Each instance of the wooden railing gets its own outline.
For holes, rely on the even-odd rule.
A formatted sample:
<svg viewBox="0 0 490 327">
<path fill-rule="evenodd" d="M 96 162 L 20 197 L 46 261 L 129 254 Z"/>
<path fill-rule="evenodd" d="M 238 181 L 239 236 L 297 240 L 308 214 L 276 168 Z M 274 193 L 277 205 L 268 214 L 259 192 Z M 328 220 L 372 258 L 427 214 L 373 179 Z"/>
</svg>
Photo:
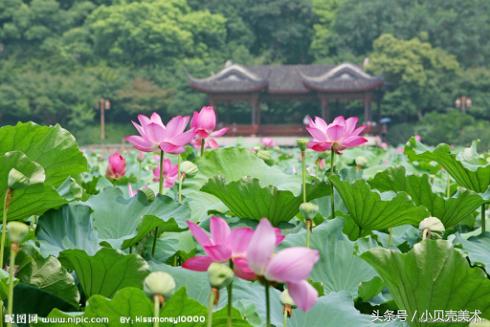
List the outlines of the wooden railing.
<svg viewBox="0 0 490 327">
<path fill-rule="evenodd" d="M 299 136 L 306 135 L 306 131 L 303 125 L 297 124 L 285 124 L 263 125 L 239 124 L 234 124 L 226 126 L 230 129 L 226 135 L 227 136 L 250 136 L 254 135 L 259 136 Z"/>
</svg>

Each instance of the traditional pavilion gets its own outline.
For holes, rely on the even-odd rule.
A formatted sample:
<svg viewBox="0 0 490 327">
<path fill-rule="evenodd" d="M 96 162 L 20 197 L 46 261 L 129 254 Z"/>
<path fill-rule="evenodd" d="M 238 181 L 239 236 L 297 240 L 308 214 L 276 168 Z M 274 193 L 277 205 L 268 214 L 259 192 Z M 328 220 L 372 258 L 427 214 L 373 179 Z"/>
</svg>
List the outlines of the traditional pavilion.
<svg viewBox="0 0 490 327">
<path fill-rule="evenodd" d="M 325 120 L 330 120 L 329 102 L 343 100 L 361 100 L 364 106 L 364 121 L 371 122 L 371 107 L 383 85 L 383 80 L 379 77 L 369 75 L 359 66 L 347 63 L 336 65 L 272 65 L 244 66 L 228 62 L 220 72 L 206 78 L 200 79 L 189 76 L 189 83 L 192 88 L 208 95 L 209 104 L 217 107 L 220 103 L 241 102 L 246 102 L 250 104 L 251 110 L 251 125 L 232 125 L 231 134 L 238 135 L 301 135 L 304 131 L 303 125 L 260 125 L 260 102 L 268 99 L 301 100 L 308 100 L 317 99 L 319 106 L 319 113 Z"/>
</svg>

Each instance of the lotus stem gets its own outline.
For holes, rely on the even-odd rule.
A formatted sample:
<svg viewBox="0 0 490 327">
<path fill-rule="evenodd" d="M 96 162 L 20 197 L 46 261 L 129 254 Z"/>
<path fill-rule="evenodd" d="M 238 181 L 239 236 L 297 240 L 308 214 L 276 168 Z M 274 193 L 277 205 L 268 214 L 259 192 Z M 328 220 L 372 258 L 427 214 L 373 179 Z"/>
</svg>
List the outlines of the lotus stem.
<svg viewBox="0 0 490 327">
<path fill-rule="evenodd" d="M 447 173 L 447 181 L 446 192 L 446 196 L 449 198 L 451 195 L 451 181 L 449 173 Z"/>
<path fill-rule="evenodd" d="M 484 202 L 481 207 L 481 234 L 483 235 L 486 231 L 486 206 Z"/>
<path fill-rule="evenodd" d="M 201 143 L 200 155 L 202 158 L 204 154 L 205 144 L 205 140 L 206 139 L 202 138 Z"/>
<path fill-rule="evenodd" d="M 232 327 L 232 301 L 233 299 L 232 294 L 233 282 L 231 282 L 227 287 L 227 327 Z M 229 263 L 229 267 L 233 270 L 233 263 L 230 259 Z"/>
<path fill-rule="evenodd" d="M 163 194 L 164 176 L 163 168 L 164 160 L 164 152 L 162 149 L 160 152 L 160 161 L 159 163 L 160 167 L 159 184 L 159 194 Z"/>
<path fill-rule="evenodd" d="M 331 211 L 332 219 L 335 218 L 335 212 L 334 193 L 334 187 L 332 182 L 330 180 L 331 192 Z M 330 172 L 330 176 L 333 176 L 335 173 L 335 152 L 332 148 L 331 153 L 330 164 L 331 168 Z"/>
<path fill-rule="evenodd" d="M 265 281 L 265 290 L 266 308 L 266 327 L 270 327 L 271 326 L 270 311 L 270 289 L 269 291 L 270 286 L 268 281 Z"/>
<path fill-rule="evenodd" d="M 283 313 L 283 327 L 287 327 L 288 313 L 286 309 L 285 309 Z"/>
<path fill-rule="evenodd" d="M 181 171 L 181 156 L 182 155 L 178 154 L 178 164 L 177 162 L 178 170 L 178 202 L 181 203 L 182 203 L 182 185 L 183 179 Z"/>
<path fill-rule="evenodd" d="M 306 191 L 306 159 L 305 150 L 301 150 L 301 155 L 302 173 L 302 183 L 303 203 L 305 203 L 307 202 Z"/>
<path fill-rule="evenodd" d="M 213 316 L 212 318 L 213 313 L 213 309 L 215 301 L 215 289 L 211 289 L 211 291 L 209 297 L 208 308 L 207 327 L 211 327 L 212 326 L 212 322 Z"/>
<path fill-rule="evenodd" d="M 12 193 L 12 191 L 9 187 L 6 191 L 4 199 L 3 208 L 2 229 L 1 241 L 0 250 L 0 268 L 3 269 L 3 263 L 4 257 L 5 245 L 7 230 L 7 216 L 10 204 L 11 197 Z M 3 320 L 3 315 L 1 319 Z"/>
<path fill-rule="evenodd" d="M 311 237 L 312 227 L 313 223 L 311 219 L 306 219 L 306 247 L 309 248 L 310 248 L 311 241 Z"/>
<path fill-rule="evenodd" d="M 9 273 L 9 280 L 8 297 L 8 301 L 7 314 L 12 317 L 13 309 L 13 294 L 14 284 L 15 264 L 15 260 L 17 253 L 19 250 L 19 244 L 15 242 L 11 244 L 10 249 Z M 6 326 L 11 327 L 12 323 L 8 322 Z"/>
<path fill-rule="evenodd" d="M 154 316 L 153 327 L 159 327 L 160 308 L 161 302 L 163 302 L 163 296 L 158 294 L 156 294 L 153 296 L 154 304 Z"/>
<path fill-rule="evenodd" d="M 163 194 L 164 176 L 163 167 L 164 169 L 164 152 L 162 149 L 160 152 L 160 164 L 159 183 L 159 194 Z M 154 230 L 154 237 L 152 247 L 152 256 L 154 256 L 155 255 L 156 245 L 158 234 L 158 228 L 157 226 Z"/>
</svg>

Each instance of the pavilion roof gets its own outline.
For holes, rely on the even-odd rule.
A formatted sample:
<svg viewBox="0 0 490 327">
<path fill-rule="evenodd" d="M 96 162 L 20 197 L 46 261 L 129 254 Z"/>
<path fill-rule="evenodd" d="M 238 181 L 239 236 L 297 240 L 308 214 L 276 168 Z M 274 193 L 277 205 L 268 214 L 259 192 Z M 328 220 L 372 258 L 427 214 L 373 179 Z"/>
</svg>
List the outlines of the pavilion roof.
<svg viewBox="0 0 490 327">
<path fill-rule="evenodd" d="M 227 64 L 221 71 L 206 78 L 200 79 L 189 76 L 190 87 L 205 93 L 239 93 L 266 92 L 272 94 L 306 94 L 312 92 L 330 93 L 347 92 L 362 92 L 377 89 L 383 85 L 383 80 L 378 77 L 372 76 L 363 71 L 361 67 L 347 63 L 339 65 L 324 65 L 320 64 L 304 65 L 268 65 L 246 66 L 235 64 Z"/>
</svg>

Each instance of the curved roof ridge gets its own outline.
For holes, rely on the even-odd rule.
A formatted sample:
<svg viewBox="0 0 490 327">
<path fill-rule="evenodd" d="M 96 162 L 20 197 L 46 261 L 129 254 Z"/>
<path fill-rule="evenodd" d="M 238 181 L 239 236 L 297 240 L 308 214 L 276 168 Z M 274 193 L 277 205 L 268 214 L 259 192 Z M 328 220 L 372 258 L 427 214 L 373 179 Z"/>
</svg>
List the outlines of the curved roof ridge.
<svg viewBox="0 0 490 327">
<path fill-rule="evenodd" d="M 264 80 L 253 73 L 243 66 L 238 64 L 232 64 L 228 66 L 227 66 L 221 70 L 221 71 L 206 78 L 201 79 L 195 78 L 189 74 L 189 78 L 194 81 L 199 82 L 211 82 L 221 78 L 232 72 L 237 72 L 242 75 L 254 82 L 264 82 Z"/>
<path fill-rule="evenodd" d="M 365 79 L 376 79 L 372 76 L 363 71 L 360 67 L 349 63 L 343 63 L 330 70 L 324 74 L 319 76 L 309 76 L 300 71 L 300 73 L 302 78 L 306 79 L 311 81 L 320 83 L 327 80 L 332 79 L 335 75 L 343 70 L 351 71 Z"/>
</svg>

